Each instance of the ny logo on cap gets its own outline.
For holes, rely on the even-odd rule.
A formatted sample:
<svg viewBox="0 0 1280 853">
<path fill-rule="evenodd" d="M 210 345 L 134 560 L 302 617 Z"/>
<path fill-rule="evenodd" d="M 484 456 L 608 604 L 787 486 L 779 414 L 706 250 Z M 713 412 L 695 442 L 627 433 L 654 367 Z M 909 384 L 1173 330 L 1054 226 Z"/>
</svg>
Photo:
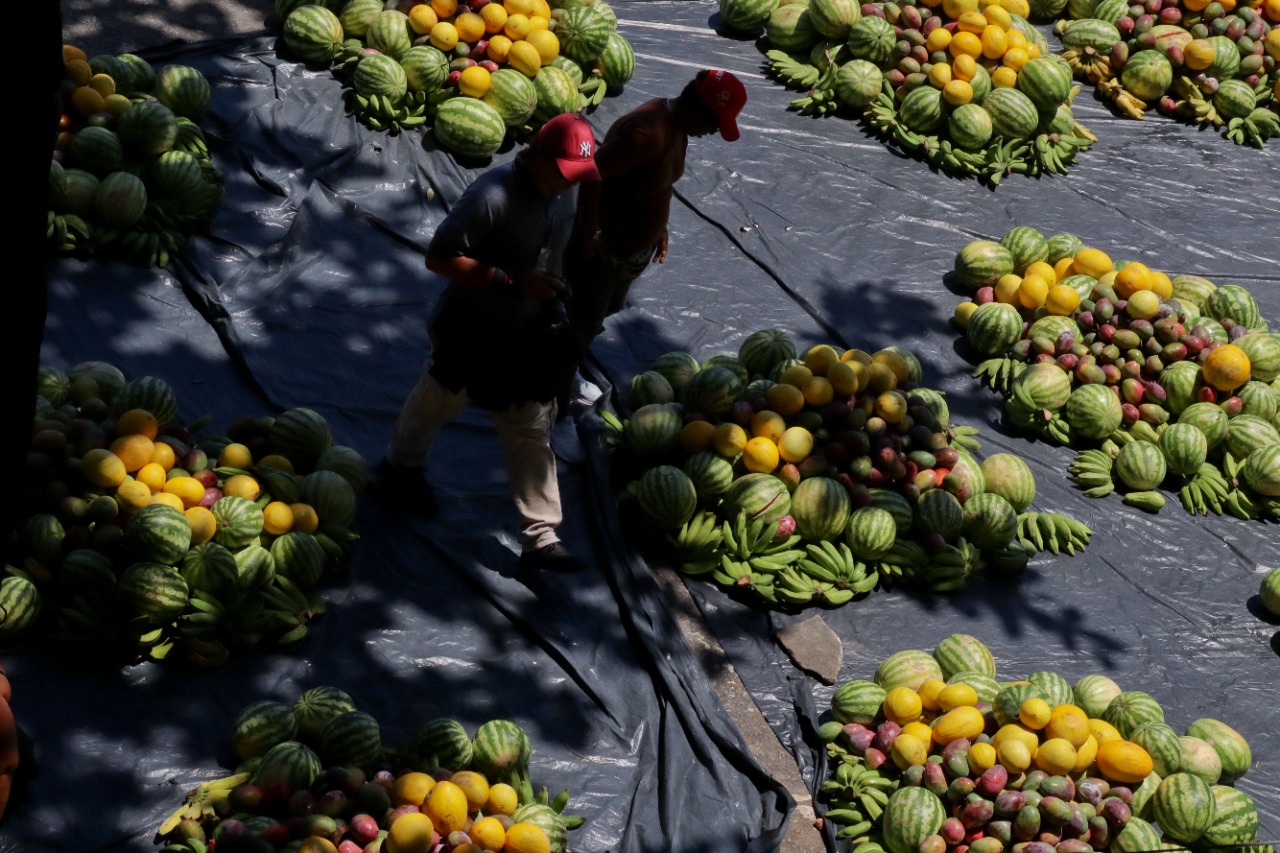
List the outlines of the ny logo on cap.
<svg viewBox="0 0 1280 853">
<path fill-rule="evenodd" d="M 579 155 L 584 158 L 590 158 L 592 155 L 592 143 L 588 140 L 583 140 L 580 144 Z"/>
</svg>

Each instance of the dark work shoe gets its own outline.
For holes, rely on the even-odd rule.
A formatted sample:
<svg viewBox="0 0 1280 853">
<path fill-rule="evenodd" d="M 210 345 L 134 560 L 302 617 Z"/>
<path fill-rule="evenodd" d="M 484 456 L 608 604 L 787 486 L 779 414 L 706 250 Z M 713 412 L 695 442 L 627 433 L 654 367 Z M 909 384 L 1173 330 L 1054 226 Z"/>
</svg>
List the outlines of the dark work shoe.
<svg viewBox="0 0 1280 853">
<path fill-rule="evenodd" d="M 376 480 L 376 494 L 385 503 L 389 503 L 396 509 L 424 519 L 433 517 L 439 512 L 433 489 L 426 481 L 422 468 L 395 465 L 384 457 L 378 465 Z"/>
<path fill-rule="evenodd" d="M 528 569 L 549 571 L 559 573 L 571 573 L 584 570 L 588 567 L 584 561 L 570 553 L 562 542 L 557 541 L 533 551 L 522 553 L 520 560 L 522 567 Z"/>
</svg>

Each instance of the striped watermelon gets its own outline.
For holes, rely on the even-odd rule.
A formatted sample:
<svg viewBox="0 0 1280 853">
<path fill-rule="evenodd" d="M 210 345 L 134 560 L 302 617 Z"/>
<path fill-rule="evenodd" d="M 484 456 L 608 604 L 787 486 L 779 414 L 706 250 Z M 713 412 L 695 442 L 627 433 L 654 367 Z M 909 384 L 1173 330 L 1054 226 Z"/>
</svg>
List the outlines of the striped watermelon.
<svg viewBox="0 0 1280 853">
<path fill-rule="evenodd" d="M 1280 444 L 1280 432 L 1267 421 L 1257 416 L 1241 414 L 1229 420 L 1225 442 L 1226 449 L 1238 460 L 1245 460 L 1257 449 Z"/>
<path fill-rule="evenodd" d="M 659 465 L 645 471 L 639 478 L 635 494 L 638 506 L 652 525 L 661 530 L 676 530 L 687 522 L 697 507 L 698 494 L 692 479 L 680 468 L 670 465 Z"/>
<path fill-rule="evenodd" d="M 964 150 L 974 151 L 985 147 L 993 133 L 993 128 L 990 115 L 981 105 L 974 103 L 964 103 L 952 110 L 947 119 L 947 133 L 954 145 Z"/>
<path fill-rule="evenodd" d="M 378 760 L 382 751 L 381 731 L 377 720 L 370 714 L 359 711 L 350 711 L 332 718 L 325 724 L 319 736 L 317 752 L 325 767 L 368 767 Z"/>
<path fill-rule="evenodd" d="M 1240 68 L 1241 56 L 1233 40 L 1224 35 L 1212 35 L 1207 40 L 1213 49 L 1213 60 L 1207 68 L 1203 69 L 1203 73 L 1208 77 L 1223 80 L 1235 77 Z"/>
<path fill-rule="evenodd" d="M 17 575 L 11 575 L 0 580 L 0 643 L 7 643 L 20 637 L 38 619 L 42 606 L 42 598 L 37 585 L 27 578 Z"/>
<path fill-rule="evenodd" d="M 1257 105 L 1257 99 L 1254 90 L 1245 80 L 1233 79 L 1227 79 L 1220 82 L 1218 91 L 1213 95 L 1212 102 L 1220 117 L 1226 121 L 1237 118 L 1242 119 L 1246 118 L 1253 112 Z"/>
<path fill-rule="evenodd" d="M 325 418 L 314 410 L 306 407 L 295 407 L 283 412 L 272 421 L 268 434 L 272 452 L 285 456 L 293 462 L 296 469 L 306 470 L 332 443 L 332 432 Z"/>
<path fill-rule="evenodd" d="M 90 172 L 100 177 L 104 177 L 119 170 L 124 162 L 124 148 L 116 133 L 106 128 L 88 125 L 75 133 L 67 150 L 68 159 L 70 164 Z"/>
<path fill-rule="evenodd" d="M 172 148 L 177 138 L 178 124 L 176 115 L 166 106 L 157 101 L 147 101 L 134 102 L 119 115 L 115 129 L 126 152 L 136 158 L 144 160 L 156 156 Z"/>
<path fill-rule="evenodd" d="M 1101 0 L 1094 9 L 1093 18 L 1114 24 L 1122 17 L 1129 13 L 1129 6 L 1126 0 Z"/>
<path fill-rule="evenodd" d="M 538 98 L 538 103 L 533 116 L 536 123 L 543 123 L 560 114 L 579 112 L 581 95 L 577 87 L 567 73 L 561 69 L 552 65 L 540 67 L 533 79 Z"/>
<path fill-rule="evenodd" d="M 1149 853 L 1162 849 L 1160 834 L 1151 823 L 1134 814 L 1124 823 L 1110 844 L 1109 848 L 1112 853 Z"/>
<path fill-rule="evenodd" d="M 893 515 L 887 510 L 874 506 L 866 506 L 851 512 L 845 533 L 845 541 L 855 556 L 863 560 L 876 560 L 892 549 L 897 533 L 897 523 Z"/>
<path fill-rule="evenodd" d="M 999 682 L 993 677 L 982 672 L 968 671 L 961 671 L 953 674 L 945 680 L 948 685 L 964 684 L 973 688 L 980 702 L 993 703 L 1002 688 Z"/>
<path fill-rule="evenodd" d="M 719 353 L 704 359 L 702 366 L 704 370 L 711 367 L 719 367 L 726 368 L 733 372 L 744 386 L 751 378 L 748 371 L 739 360 L 735 354 L 727 353 Z"/>
<path fill-rule="evenodd" d="M 1007 231 L 1001 238 L 1001 245 L 1008 249 L 1013 259 L 1013 272 L 1021 276 L 1032 263 L 1046 261 L 1049 253 L 1048 239 L 1036 228 L 1029 226 L 1016 226 Z"/>
<path fill-rule="evenodd" d="M 1004 353 L 1021 338 L 1023 329 L 1022 319 L 1016 308 L 1008 304 L 994 301 L 980 305 L 971 315 L 965 330 L 966 339 L 979 353 L 990 356 Z"/>
<path fill-rule="evenodd" d="M 1178 737 L 1180 752 L 1179 772 L 1188 773 L 1198 776 L 1210 785 L 1217 784 L 1221 777 L 1222 769 L 1221 760 L 1211 744 L 1199 737 L 1183 736 Z"/>
<path fill-rule="evenodd" d="M 567 825 L 563 817 L 550 806 L 536 802 L 521 805 L 512 815 L 512 822 L 532 824 L 542 829 L 547 836 L 550 843 L 550 853 L 566 853 L 567 845 Z"/>
<path fill-rule="evenodd" d="M 1020 513 L 1025 511 L 1035 497 L 1036 489 L 1034 476 L 1026 462 L 1016 455 L 1005 453 L 997 453 L 987 458 L 980 464 L 986 492 L 992 492 L 1003 497 Z"/>
<path fill-rule="evenodd" d="M 1255 379 L 1248 382 L 1235 392 L 1235 396 L 1239 397 L 1241 401 L 1241 413 L 1254 415 L 1267 420 L 1272 421 L 1280 407 L 1280 396 L 1270 385 Z"/>
<path fill-rule="evenodd" d="M 1228 284 L 1219 287 L 1210 294 L 1204 305 L 1204 312 L 1210 317 L 1220 322 L 1228 319 L 1249 329 L 1256 327 L 1260 322 L 1260 311 L 1256 301 L 1248 290 L 1238 285 Z"/>
<path fill-rule="evenodd" d="M 1173 67 L 1166 55 L 1157 50 L 1145 50 L 1131 55 L 1121 71 L 1120 80 L 1125 89 L 1141 100 L 1152 103 L 1159 99 L 1172 85 L 1173 77 Z"/>
<path fill-rule="evenodd" d="M 1055 57 L 1041 56 L 1029 60 L 1018 73 L 1016 85 L 1017 90 L 1026 96 L 1040 113 L 1053 113 L 1068 98 L 1072 83 L 1072 72 L 1070 66 Z"/>
<path fill-rule="evenodd" d="M 148 625 L 162 625 L 177 618 L 185 609 L 189 595 L 189 589 L 181 575 L 173 566 L 152 562 L 140 562 L 127 567 L 119 578 L 116 595 L 117 601 L 128 618 L 136 617 Z"/>
<path fill-rule="evenodd" d="M 851 26 L 847 43 L 849 52 L 852 58 L 866 60 L 882 68 L 894 58 L 896 48 L 897 37 L 893 27 L 885 18 L 872 15 L 862 16 Z"/>
<path fill-rule="evenodd" d="M 1084 676 L 1073 685 L 1074 704 L 1083 709 L 1090 718 L 1100 718 L 1112 700 L 1122 692 L 1118 684 L 1112 679 L 1104 675 L 1093 674 Z"/>
<path fill-rule="evenodd" d="M 940 666 L 945 680 L 960 672 L 976 672 L 993 679 L 997 673 L 994 657 L 989 648 L 978 638 L 971 635 L 955 633 L 945 638 L 936 645 L 933 651 L 933 656 Z"/>
<path fill-rule="evenodd" d="M 127 380 L 123 373 L 115 366 L 101 361 L 87 361 L 76 364 L 67 371 L 68 378 L 73 385 L 78 381 L 92 380 L 97 389 L 97 397 L 111 404 L 127 384 Z"/>
<path fill-rule="evenodd" d="M 649 368 L 662 374 L 667 378 L 675 392 L 679 394 L 685 383 L 700 369 L 700 364 L 696 358 L 687 352 L 677 351 L 671 351 L 660 356 L 651 364 Z"/>
<path fill-rule="evenodd" d="M 559 40 L 561 54 L 580 63 L 593 63 L 608 46 L 609 36 L 615 29 L 608 20 L 591 6 L 577 6 L 566 10 L 559 18 L 555 32 Z"/>
<path fill-rule="evenodd" d="M 720 509 L 721 516 L 727 520 L 734 521 L 740 513 L 745 512 L 749 522 L 761 518 L 768 522 L 776 522 L 784 516 L 790 514 L 791 500 L 786 486 L 779 478 L 763 473 L 750 473 L 736 479 L 724 495 Z"/>
<path fill-rule="evenodd" d="M 154 95 L 162 103 L 170 108 L 176 115 L 196 121 L 203 117 L 209 106 L 211 91 L 210 83 L 200 71 L 192 67 L 179 64 L 172 64 L 163 67 L 157 72 L 154 83 Z"/>
<path fill-rule="evenodd" d="M 1072 233 L 1065 232 L 1049 236 L 1047 242 L 1048 252 L 1046 263 L 1054 264 L 1066 257 L 1073 257 L 1084 245 L 1080 237 Z"/>
<path fill-rule="evenodd" d="M 674 404 L 655 404 L 645 405 L 634 411 L 626 423 L 624 437 L 629 450 L 642 457 L 659 457 L 678 448 L 683 422 L 680 411 Z"/>
<path fill-rule="evenodd" d="M 253 784 L 263 788 L 282 783 L 291 791 L 308 789 L 323 769 L 321 761 L 314 751 L 301 742 L 290 740 L 276 745 L 266 752 L 261 758 L 254 772 L 252 779 Z"/>
<path fill-rule="evenodd" d="M 1213 823 L 1216 806 L 1216 799 L 1209 784 L 1197 775 L 1180 772 L 1162 779 L 1151 800 L 1152 815 L 1166 837 L 1188 843 L 1197 841 Z"/>
<path fill-rule="evenodd" d="M 809 5 L 811 23 L 817 33 L 827 39 L 846 40 L 852 26 L 861 16 L 860 4 L 853 0 L 814 0 Z"/>
<path fill-rule="evenodd" d="M 177 412 L 177 397 L 169 384 L 162 379 L 152 376 L 144 376 L 128 381 L 113 402 L 113 409 L 117 414 L 134 409 L 144 409 L 154 415 L 160 428 L 167 426 L 176 420 Z"/>
<path fill-rule="evenodd" d="M 472 739 L 473 757 L 472 764 L 475 769 L 491 779 L 508 779 L 514 771 L 522 775 L 527 772 L 531 749 L 527 733 L 516 724 L 505 720 L 491 720 L 482 724 Z"/>
<path fill-rule="evenodd" d="M 1179 415 L 1194 404 L 1200 389 L 1204 386 L 1199 365 L 1192 361 L 1178 361 L 1160 372 L 1160 384 L 1166 393 L 1166 407 L 1173 415 Z"/>
<path fill-rule="evenodd" d="M 1263 607 L 1266 611 L 1276 615 L 1280 615 L 1280 568 L 1274 568 L 1264 576 L 1259 588 L 1259 593 Z"/>
<path fill-rule="evenodd" d="M 892 793 L 884 807 L 881 826 L 885 848 L 891 853 L 918 853 L 922 841 L 929 836 L 937 834 L 947 816 L 947 812 L 938 796 L 923 787 L 902 786 Z"/>
<path fill-rule="evenodd" d="M 1035 104 L 1024 94 L 1016 88 L 1004 87 L 995 89 L 982 101 L 982 107 L 989 113 L 992 124 L 993 137 L 1002 137 L 1007 140 L 1026 138 L 1033 134 L 1039 122 L 1039 116 Z"/>
<path fill-rule="evenodd" d="M 400 63 L 405 72 L 408 89 L 415 92 L 435 92 L 444 84 L 449 72 L 449 60 L 442 52 L 430 45 L 414 45 L 400 57 Z M 514 72 L 524 79 L 524 75 Z M 503 69 L 510 72 L 514 69 Z"/>
<path fill-rule="evenodd" d="M 794 344 L 786 333 L 777 329 L 762 329 L 752 333 L 743 340 L 739 348 L 737 357 L 750 376 L 768 376 L 774 365 L 783 360 L 796 358 L 797 352 Z"/>
<path fill-rule="evenodd" d="M 1166 427 L 1159 437 L 1158 446 L 1164 456 L 1168 470 L 1180 476 L 1188 476 L 1196 473 L 1207 458 L 1208 450 L 1208 442 L 1203 432 L 1195 426 L 1187 423 L 1174 423 Z"/>
<path fill-rule="evenodd" d="M 178 510 L 163 504 L 151 504 L 141 508 L 131 516 L 124 529 L 124 543 L 129 554 L 137 562 L 155 562 L 176 566 L 183 558 L 191 545 L 191 527 L 184 514 Z"/>
<path fill-rule="evenodd" d="M 352 87 L 357 94 L 364 96 L 379 96 L 388 98 L 394 105 L 402 101 L 408 90 L 408 78 L 405 70 L 400 63 L 389 55 L 380 53 L 370 53 L 365 55 L 358 61 L 352 79 Z"/>
<path fill-rule="evenodd" d="M 276 571 L 274 558 L 268 549 L 259 544 L 254 543 L 244 547 L 235 552 L 233 556 L 237 567 L 237 589 L 244 591 L 264 589 L 274 581 Z"/>
<path fill-rule="evenodd" d="M 956 497 L 943 489 L 931 489 L 920 496 L 915 509 L 913 530 L 926 536 L 936 533 L 949 542 L 959 535 L 964 523 L 964 511 Z"/>
<path fill-rule="evenodd" d="M 1249 844 L 1257 839 L 1259 820 L 1255 803 L 1246 793 L 1225 785 L 1213 785 L 1211 789 L 1215 803 L 1213 820 L 1200 837 L 1199 844 L 1211 847 Z"/>
<path fill-rule="evenodd" d="M 1203 277 L 1189 274 L 1184 274 L 1172 279 L 1173 297 L 1183 304 L 1189 303 L 1199 308 L 1203 308 L 1208 298 L 1216 289 L 1216 285 L 1211 281 Z"/>
<path fill-rule="evenodd" d="M 332 719 L 342 714 L 357 710 L 355 703 L 350 695 L 338 688 L 330 686 L 317 686 L 302 693 L 292 707 L 298 726 L 298 736 L 301 740 L 311 743 L 316 742 L 325 725 Z"/>
<path fill-rule="evenodd" d="M 341 23 L 336 14 L 323 6 L 315 5 L 303 5 L 288 14 L 283 26 L 283 39 L 290 51 L 304 62 L 319 65 L 327 65 L 333 60 L 344 39 Z"/>
<path fill-rule="evenodd" d="M 23 531 L 30 557 L 46 568 L 52 568 L 61 560 L 63 543 L 66 538 L 66 531 L 59 518 L 51 513 L 37 513 L 26 520 L 23 526 Z"/>
<path fill-rule="evenodd" d="M 833 694 L 830 703 L 833 718 L 842 723 L 858 723 L 870 726 L 881 710 L 887 691 L 878 684 L 864 680 L 851 680 L 839 686 Z"/>
<path fill-rule="evenodd" d="M 681 390 L 681 397 L 686 412 L 699 414 L 713 419 L 727 414 L 742 392 L 744 383 L 737 373 L 725 366 L 711 365 L 698 370 L 687 382 Z"/>
<path fill-rule="evenodd" d="M 731 462 L 713 451 L 700 451 L 689 458 L 684 465 L 684 470 L 693 484 L 699 501 L 705 504 L 712 504 L 723 495 L 732 484 L 734 477 L 733 467 Z"/>
<path fill-rule="evenodd" d="M 866 59 L 852 59 L 842 65 L 837 73 L 835 85 L 836 97 L 842 105 L 855 109 L 863 109 L 879 96 L 883 83 L 883 73 L 879 67 Z"/>
<path fill-rule="evenodd" d="M 1262 496 L 1271 497 L 1280 496 L 1280 445 L 1271 445 L 1254 449 L 1245 460 L 1240 473 L 1240 479 L 1248 488 Z"/>
<path fill-rule="evenodd" d="M 147 60 L 136 54 L 128 53 L 116 55 L 116 58 L 123 67 L 127 68 L 129 73 L 125 75 L 125 79 L 116 79 L 117 91 L 128 96 L 132 96 L 136 93 L 146 93 L 151 92 L 155 84 L 155 69 Z"/>
<path fill-rule="evenodd" d="M 112 558 L 95 548 L 78 548 L 67 553 L 63 558 L 57 572 L 57 578 L 60 586 L 83 596 L 88 600 L 93 600 L 99 596 L 108 597 L 114 594 L 117 581 Z M 234 563 L 232 569 L 232 577 L 234 580 Z"/>
<path fill-rule="evenodd" d="M 634 51 L 629 41 L 616 31 L 611 31 L 604 48 L 595 61 L 595 69 L 603 79 L 610 92 L 619 92 L 634 75 L 635 65 Z"/>
<path fill-rule="evenodd" d="M 497 112 L 507 127 L 520 127 L 526 124 L 533 115 L 538 103 L 538 94 L 533 81 L 522 73 L 510 68 L 502 68 L 490 75 L 490 88 L 481 99 Z"/>
<path fill-rule="evenodd" d="M 728 29 L 746 32 L 756 30 L 764 25 L 778 5 L 778 0 L 719 0 L 718 7 L 720 20 Z"/>
<path fill-rule="evenodd" d="M 1064 417 L 1071 428 L 1073 434 L 1084 438 L 1100 440 L 1108 437 L 1120 427 L 1123 415 L 1119 397 L 1107 386 L 1100 384 L 1091 384 L 1077 386 L 1071 393 L 1064 407 Z"/>
<path fill-rule="evenodd" d="M 325 550 L 313 535 L 300 531 L 289 531 L 279 536 L 271 543 L 269 551 L 274 563 L 276 573 L 284 576 L 304 590 L 312 589 L 318 584 L 323 575 L 327 559 Z"/>
<path fill-rule="evenodd" d="M 1177 772 L 1181 769 L 1183 752 L 1179 737 L 1174 729 L 1165 723 L 1152 721 L 1140 724 L 1132 731 L 1129 740 L 1146 750 L 1152 759 L 1153 771 L 1162 778 Z"/>
<path fill-rule="evenodd" d="M 1071 684 L 1062 676 L 1054 671 L 1037 671 L 1028 675 L 1026 680 L 1038 687 L 1051 707 L 1072 703 L 1074 696 Z"/>
<path fill-rule="evenodd" d="M 828 477 L 816 476 L 802 480 L 791 495 L 791 514 L 796 522 L 796 532 L 805 539 L 810 541 L 833 540 L 844 534 L 852 509 L 848 491 L 837 481 Z"/>
<path fill-rule="evenodd" d="M 302 501 L 312 506 L 322 524 L 335 525 L 342 527 L 348 527 L 354 522 L 357 508 L 355 490 L 344 477 L 336 472 L 327 470 L 316 470 L 302 478 L 299 489 Z"/>
<path fill-rule="evenodd" d="M 471 765 L 473 758 L 472 741 L 460 722 L 452 719 L 438 718 L 428 722 L 417 732 L 401 755 L 401 763 L 408 768 L 426 772 L 439 767 L 455 772 L 465 769 Z"/>
<path fill-rule="evenodd" d="M 809 50 L 819 37 L 811 21 L 807 6 L 793 3 L 780 5 L 773 11 L 765 25 L 766 35 L 772 48 L 793 54 L 801 54 Z"/>
<path fill-rule="evenodd" d="M 943 124 L 946 119 L 947 106 L 940 90 L 928 85 L 920 85 L 908 92 L 899 105 L 898 119 L 909 128 L 919 133 L 930 134 Z"/>
<path fill-rule="evenodd" d="M 51 365 L 41 365 L 37 373 L 37 394 L 43 397 L 56 407 L 63 405 L 68 399 L 70 391 L 70 379 L 66 373 L 60 369 Z"/>
<path fill-rule="evenodd" d="M 204 591 L 221 598 L 235 588 L 238 574 L 237 563 L 234 556 L 227 548 L 215 542 L 207 542 L 191 548 L 183 558 L 180 570 L 190 589 Z"/>
<path fill-rule="evenodd" d="M 954 261 L 954 271 L 959 284 L 966 289 L 975 291 L 981 287 L 994 286 L 1001 276 L 1014 272 L 1014 259 L 1008 249 L 1000 243 L 987 240 L 977 240 L 969 243 L 958 252 Z"/>
<path fill-rule="evenodd" d="M 1061 39 L 1065 48 L 1083 51 L 1086 48 L 1092 48 L 1101 54 L 1109 53 L 1116 43 L 1121 41 L 1120 33 L 1113 23 L 1094 18 L 1089 18 L 1070 23 L 1062 34 Z"/>
<path fill-rule="evenodd" d="M 1026 700 L 1032 698 L 1039 698 L 1048 701 L 1046 693 L 1040 686 L 1028 681 L 1011 684 L 1002 688 L 992 702 L 992 712 L 997 723 L 1002 726 L 1017 722 L 1019 709 Z"/>
<path fill-rule="evenodd" d="M 1072 377 L 1055 362 L 1039 362 L 1029 366 L 1014 380 L 1013 388 L 1023 394 L 1038 408 L 1053 412 L 1059 411 L 1066 403 L 1072 393 Z"/>
<path fill-rule="evenodd" d="M 233 752 L 239 761 L 243 761 L 264 755 L 274 746 L 294 739 L 297 733 L 297 722 L 290 706 L 274 700 L 260 700 L 245 706 L 237 715 L 232 724 L 231 742 Z"/>
<path fill-rule="evenodd" d="M 644 371 L 633 376 L 628 384 L 627 393 L 627 404 L 632 410 L 636 410 L 646 405 L 655 404 L 668 404 L 674 401 L 674 392 L 668 380 L 661 374 L 655 371 Z"/>
<path fill-rule="evenodd" d="M 1124 691 L 1114 698 L 1103 713 L 1102 719 L 1116 728 L 1124 738 L 1128 739 L 1139 724 L 1147 722 L 1164 722 L 1164 712 L 1159 703 L 1149 694 L 1142 691 Z"/>
<path fill-rule="evenodd" d="M 1250 767 L 1252 762 L 1251 750 L 1247 741 L 1237 730 L 1218 720 L 1211 718 L 1201 718 L 1191 723 L 1185 731 L 1185 735 L 1199 738 L 1209 743 L 1218 755 L 1221 762 L 1221 783 L 1230 784 L 1244 775 Z"/>
<path fill-rule="evenodd" d="M 370 22 L 365 37 L 366 45 L 399 62 L 412 46 L 413 39 L 407 14 L 393 8 L 382 12 Z"/>
<path fill-rule="evenodd" d="M 343 445 L 332 445 L 324 451 L 316 461 L 315 470 L 332 471 L 342 476 L 357 493 L 364 490 L 368 483 L 368 472 L 367 465 L 362 455 L 354 448 Z"/>
<path fill-rule="evenodd" d="M 226 495 L 216 501 L 210 509 L 214 516 L 217 524 L 214 541 L 234 552 L 248 545 L 261 533 L 263 526 L 263 513 L 253 502 L 241 497 Z"/>
<path fill-rule="evenodd" d="M 339 11 L 339 18 L 345 37 L 364 40 L 371 24 L 381 13 L 385 8 L 384 3 L 379 0 L 349 0 Z"/>
<path fill-rule="evenodd" d="M 176 149 L 165 152 L 148 165 L 146 172 L 146 183 L 147 193 L 153 197 L 183 198 L 199 191 L 205 182 L 204 174 L 198 158 L 186 151 Z"/>
<path fill-rule="evenodd" d="M 892 654 L 881 663 L 875 672 L 874 681 L 887 692 L 897 687 L 908 687 L 916 691 L 926 679 L 945 680 L 940 665 L 929 651 L 907 649 Z"/>
<path fill-rule="evenodd" d="M 872 489 L 869 506 L 879 508 L 889 512 L 895 522 L 895 529 L 898 537 L 904 537 L 909 533 L 914 519 L 914 511 L 912 507 L 902 495 L 896 492 L 885 489 Z"/>
</svg>

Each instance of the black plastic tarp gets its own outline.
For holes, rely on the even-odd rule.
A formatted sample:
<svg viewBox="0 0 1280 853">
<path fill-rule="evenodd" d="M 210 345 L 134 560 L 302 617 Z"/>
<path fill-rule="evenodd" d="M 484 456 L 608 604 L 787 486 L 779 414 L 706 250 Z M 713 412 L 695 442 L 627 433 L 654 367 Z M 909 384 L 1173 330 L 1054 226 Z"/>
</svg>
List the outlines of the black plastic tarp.
<svg viewBox="0 0 1280 853">
<path fill-rule="evenodd" d="M 841 678 L 868 677 L 880 659 L 901 648 L 928 648 L 953 631 L 978 635 L 994 650 L 1003 678 L 1054 668 L 1071 678 L 1097 671 L 1157 696 L 1177 729 L 1201 716 L 1218 716 L 1249 737 L 1256 765 L 1239 785 L 1258 801 L 1265 837 L 1280 838 L 1280 660 L 1270 624 L 1248 608 L 1265 568 L 1280 564 L 1280 532 L 1274 524 L 1190 518 L 1173 505 L 1157 516 L 1080 496 L 1065 477 L 1070 451 L 1028 441 L 1000 425 L 998 398 L 974 384 L 947 320 L 958 297 L 942 280 L 967 240 L 998 237 L 1015 224 L 1075 233 L 1117 257 L 1248 286 L 1273 324 L 1280 323 L 1280 155 L 1236 147 L 1217 135 L 1154 117 L 1141 123 L 1113 117 L 1088 89 L 1075 101 L 1079 118 L 1100 136 L 1067 177 L 1007 179 L 996 191 L 938 174 L 876 141 L 855 120 L 807 118 L 785 109 L 793 95 L 763 76 L 757 45 L 714 32 L 714 2 L 618 2 L 619 28 L 637 49 L 637 76 L 589 117 L 601 136 L 616 116 L 654 96 L 674 96 L 698 67 L 729 68 L 748 84 L 741 141 L 693 140 L 671 221 L 671 257 L 645 274 L 597 343 L 586 371 L 601 387 L 619 386 L 664 351 L 733 352 L 751 330 L 785 329 L 801 345 L 906 346 L 924 362 L 926 383 L 947 392 L 955 421 L 981 427 L 985 453 L 1004 449 L 1028 457 L 1038 477 L 1037 509 L 1072 513 L 1097 531 L 1084 557 L 1037 559 L 1018 583 L 975 581 L 948 597 L 882 592 L 823 615 L 845 646 Z M 36 776 L 0 833 L 0 850 L 17 851 L 140 850 L 192 782 L 225 773 L 229 719 L 253 698 L 290 698 L 314 683 L 345 688 L 397 738 L 433 716 L 456 716 L 471 728 L 494 716 L 520 721 L 533 738 L 535 783 L 572 787 L 571 809 L 591 819 L 571 840 L 582 851 L 735 851 L 777 848 L 791 798 L 751 760 L 616 519 L 599 419 L 578 417 L 579 449 L 562 467 L 567 542 L 597 565 L 585 577 L 532 580 L 515 576 L 515 524 L 496 438 L 485 414 L 473 410 L 445 432 L 427 470 L 447 509 L 435 523 L 407 522 L 362 503 L 359 542 L 347 574 L 325 594 L 330 608 L 298 653 L 259 654 L 207 673 L 147 664 L 117 673 L 78 671 L 28 645 L 8 657 L 18 718 L 34 749 Z M 427 356 L 424 321 L 444 286 L 423 270 L 422 249 L 449 206 L 474 176 L 417 132 L 391 137 L 365 129 L 340 110 L 338 81 L 281 59 L 268 36 L 155 51 L 152 60 L 195 65 L 214 83 L 213 109 L 204 124 L 229 192 L 211 230 L 164 273 L 76 261 L 55 265 L 45 360 L 65 367 L 91 357 L 171 381 L 186 419 L 210 414 L 215 422 L 307 404 L 327 416 L 338 440 L 377 460 L 399 406 Z M 825 768 L 811 733 L 832 691 L 794 666 L 772 638 L 780 627 L 813 614 L 769 614 L 698 580 L 687 584 L 757 704 L 816 791 Z"/>
</svg>

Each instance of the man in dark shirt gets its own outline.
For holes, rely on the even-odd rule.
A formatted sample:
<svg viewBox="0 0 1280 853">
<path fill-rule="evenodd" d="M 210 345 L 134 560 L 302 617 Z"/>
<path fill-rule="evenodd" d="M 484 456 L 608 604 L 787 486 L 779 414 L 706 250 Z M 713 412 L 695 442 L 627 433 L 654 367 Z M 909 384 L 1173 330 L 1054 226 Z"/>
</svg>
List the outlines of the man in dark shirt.
<svg viewBox="0 0 1280 853">
<path fill-rule="evenodd" d="M 582 116 L 565 114 L 545 123 L 531 144 L 511 163 L 482 174 L 467 189 L 435 232 L 427 251 L 426 267 L 450 281 L 431 325 L 432 358 L 397 419 L 387 455 L 378 469 L 381 492 L 398 504 L 422 516 L 435 515 L 435 498 L 423 475 L 423 465 L 440 430 L 472 403 L 491 411 L 506 457 L 511 490 L 522 521 L 522 564 L 564 572 L 584 567 L 555 535 L 562 518 L 550 433 L 556 417 L 556 394 L 574 360 L 574 348 L 563 310 L 568 294 L 559 274 L 561 257 L 574 217 L 576 184 L 599 179 L 594 160 L 594 137 Z"/>
<path fill-rule="evenodd" d="M 736 118 L 746 102 L 746 91 L 739 79 L 727 71 L 702 70 L 685 87 L 677 98 L 653 98 L 614 121 L 595 155 L 601 181 L 582 188 L 572 237 L 566 256 L 566 277 L 575 290 L 570 310 L 579 347 L 583 352 L 601 330 L 605 318 L 623 308 L 630 285 L 652 263 L 664 263 L 668 249 L 668 218 L 676 181 L 683 175 L 689 137 L 702 137 L 717 131 L 728 142 L 739 138 Z"/>
</svg>

